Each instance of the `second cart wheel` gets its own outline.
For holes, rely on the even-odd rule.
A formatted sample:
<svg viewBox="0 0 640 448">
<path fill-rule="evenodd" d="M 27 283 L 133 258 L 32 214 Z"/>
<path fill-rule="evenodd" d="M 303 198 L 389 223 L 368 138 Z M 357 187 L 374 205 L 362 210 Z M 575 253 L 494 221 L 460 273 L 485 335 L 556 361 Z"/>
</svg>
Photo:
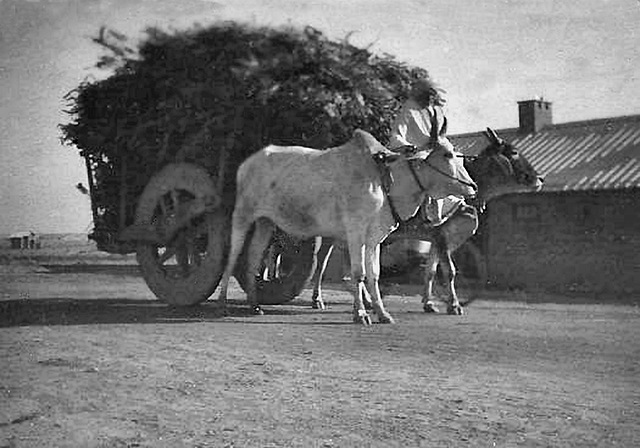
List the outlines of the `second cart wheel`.
<svg viewBox="0 0 640 448">
<path fill-rule="evenodd" d="M 288 237 L 281 230 L 276 230 L 272 243 L 266 251 L 263 260 L 263 266 L 260 274 L 256 279 L 256 286 L 258 298 L 258 303 L 265 305 L 276 305 L 288 302 L 296 298 L 302 291 L 313 273 L 314 265 L 314 238 L 300 241 L 296 241 Z M 241 286 L 246 290 L 246 249 L 238 260 L 235 271 L 236 278 Z M 251 237 L 246 243 L 251 245 Z"/>
<path fill-rule="evenodd" d="M 181 227 L 172 239 L 165 244 L 139 242 L 136 249 L 138 262 L 144 279 L 151 290 L 160 300 L 173 305 L 193 305 L 206 300 L 215 290 L 220 280 L 225 264 L 229 233 L 229 217 L 220 209 L 200 214 Z M 154 176 L 145 188 L 139 200 L 136 218 L 136 222 L 147 225 L 161 234 L 180 218 L 180 213 L 196 200 L 211 196 L 215 190 L 211 178 L 204 169 L 191 164 L 171 164 Z"/>
</svg>

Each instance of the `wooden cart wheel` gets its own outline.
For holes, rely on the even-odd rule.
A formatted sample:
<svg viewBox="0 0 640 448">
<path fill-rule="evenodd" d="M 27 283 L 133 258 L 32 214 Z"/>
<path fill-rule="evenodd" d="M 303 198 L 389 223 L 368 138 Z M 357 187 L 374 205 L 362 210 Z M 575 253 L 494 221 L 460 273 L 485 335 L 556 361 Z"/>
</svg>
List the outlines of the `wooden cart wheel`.
<svg viewBox="0 0 640 448">
<path fill-rule="evenodd" d="M 228 243 L 229 218 L 220 208 L 194 217 L 165 245 L 140 242 L 136 246 L 138 262 L 144 279 L 149 287 L 160 300 L 173 305 L 193 305 L 206 300 L 213 293 L 219 282 L 224 270 Z M 211 197 L 215 191 L 212 180 L 205 170 L 197 166 L 189 164 L 170 164 L 152 178 L 140 197 L 136 217 L 136 223 L 147 224 L 161 234 L 179 219 L 181 213 L 197 198 Z"/>
<path fill-rule="evenodd" d="M 289 238 L 282 232 L 277 230 L 270 246 L 265 252 L 262 271 L 261 275 L 257 277 L 257 286 L 258 303 L 265 305 L 277 305 L 291 301 L 301 293 L 313 273 L 314 265 L 313 255 L 314 249 L 314 239 L 295 241 Z M 246 249 L 239 258 L 235 271 L 235 276 L 242 288 L 246 290 Z M 272 266 L 274 258 L 278 258 L 278 266 L 275 270 Z M 247 244 L 252 244 L 250 239 Z"/>
</svg>

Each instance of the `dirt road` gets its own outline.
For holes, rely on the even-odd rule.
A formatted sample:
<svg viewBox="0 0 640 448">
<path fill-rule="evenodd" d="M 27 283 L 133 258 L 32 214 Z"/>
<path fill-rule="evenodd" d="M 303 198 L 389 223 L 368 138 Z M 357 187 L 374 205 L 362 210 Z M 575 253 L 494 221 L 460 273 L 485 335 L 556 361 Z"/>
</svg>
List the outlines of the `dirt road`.
<svg viewBox="0 0 640 448">
<path fill-rule="evenodd" d="M 101 274 L 57 274 L 12 272 L 0 276 L 0 447 L 466 447 L 516 446 L 565 447 L 640 446 L 640 310 L 632 304 L 601 304 L 588 300 L 530 294 L 486 293 L 469 307 L 466 317 L 422 314 L 418 296 L 390 295 L 385 302 L 398 324 L 365 328 L 351 324 L 349 295 L 340 291 L 327 291 L 328 311 L 311 311 L 309 291 L 289 305 L 266 307 L 266 316 L 248 316 L 242 307 L 234 306 L 230 316 L 222 316 L 214 302 L 185 310 L 168 308 L 155 301 L 139 277 Z M 236 288 L 231 297 L 239 300 L 244 296 Z"/>
</svg>

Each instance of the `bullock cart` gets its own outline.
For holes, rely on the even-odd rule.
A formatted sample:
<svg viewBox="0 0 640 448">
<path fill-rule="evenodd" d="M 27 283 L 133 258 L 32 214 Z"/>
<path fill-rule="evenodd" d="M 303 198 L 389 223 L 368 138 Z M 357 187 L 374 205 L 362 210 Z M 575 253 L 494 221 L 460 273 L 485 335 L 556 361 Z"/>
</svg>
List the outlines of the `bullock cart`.
<svg viewBox="0 0 640 448">
<path fill-rule="evenodd" d="M 96 41 L 107 53 L 96 66 L 115 70 L 105 79 L 84 81 L 66 96 L 72 121 L 61 126 L 64 142 L 78 149 L 86 161 L 94 224 L 91 237 L 104 252 L 136 253 L 144 279 L 159 299 L 174 305 L 190 305 L 206 300 L 217 287 L 227 256 L 231 215 L 235 198 L 235 174 L 240 163 L 266 144 L 299 145 L 322 148 L 348 140 L 355 128 L 366 129 L 382 142 L 387 140 L 391 120 L 415 79 L 429 78 L 426 70 L 399 62 L 389 55 L 378 56 L 349 43 L 347 39 L 332 42 L 312 27 L 272 29 L 226 22 L 170 34 L 153 28 L 135 52 L 124 35 L 102 27 Z M 286 303 L 301 291 L 313 267 L 313 241 L 294 242 L 282 234 L 276 236 L 280 262 L 276 275 L 264 276 L 258 284 L 259 301 L 266 304 Z M 243 277 L 246 256 L 240 256 L 235 273 L 240 285 L 246 286 L 247 279 Z"/>
<path fill-rule="evenodd" d="M 167 151 L 159 151 L 167 160 L 163 163 L 131 165 L 132 157 L 125 155 L 116 163 L 85 154 L 94 224 L 90 238 L 96 241 L 100 250 L 120 254 L 135 253 L 143 279 L 159 300 L 172 305 L 187 306 L 206 301 L 216 290 L 226 265 L 230 245 L 231 217 L 235 200 L 235 174 L 239 164 L 230 162 L 224 150 L 217 150 L 203 143 L 206 128 L 197 139 L 198 143 L 189 142 L 169 156 Z M 263 256 L 263 274 L 257 278 L 258 303 L 265 305 L 284 304 L 298 296 L 316 270 L 318 261 L 316 239 L 298 240 L 277 229 Z M 108 168 L 116 173 L 108 179 L 117 185 L 118 196 L 107 208 L 100 188 L 96 184 L 100 178 L 104 184 L 104 171 Z M 247 256 L 252 240 L 250 236 L 234 270 L 234 276 L 244 290 L 247 285 Z M 153 173 L 148 167 L 158 165 L 162 166 Z M 428 238 L 428 228 L 422 237 Z"/>
</svg>

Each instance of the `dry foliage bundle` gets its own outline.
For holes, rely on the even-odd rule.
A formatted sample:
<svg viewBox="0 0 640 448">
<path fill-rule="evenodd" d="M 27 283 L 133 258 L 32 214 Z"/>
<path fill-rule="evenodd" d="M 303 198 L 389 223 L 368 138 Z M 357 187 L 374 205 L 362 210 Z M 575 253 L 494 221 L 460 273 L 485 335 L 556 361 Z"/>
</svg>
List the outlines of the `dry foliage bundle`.
<svg viewBox="0 0 640 448">
<path fill-rule="evenodd" d="M 319 148 L 341 144 L 349 138 L 356 127 L 366 130 L 385 143 L 390 122 L 403 101 L 414 78 L 427 75 L 426 71 L 397 61 L 391 55 L 377 55 L 349 43 L 348 39 L 332 41 L 313 28 L 298 29 L 290 28 L 275 29 L 225 22 L 208 27 L 170 33 L 155 28 L 147 30 L 145 39 L 135 51 L 129 47 L 125 36 L 103 28 L 93 40 L 107 50 L 96 66 L 112 70 L 112 75 L 102 80 L 84 82 L 67 95 L 72 122 L 61 125 L 63 142 L 77 148 L 86 160 L 91 174 L 95 229 L 93 236 L 99 243 L 132 222 L 137 199 L 152 174 L 171 161 L 190 161 L 206 168 L 224 187 L 224 196 L 231 205 L 234 193 L 234 175 L 239 164 L 249 155 L 267 144 L 298 144 Z"/>
</svg>

